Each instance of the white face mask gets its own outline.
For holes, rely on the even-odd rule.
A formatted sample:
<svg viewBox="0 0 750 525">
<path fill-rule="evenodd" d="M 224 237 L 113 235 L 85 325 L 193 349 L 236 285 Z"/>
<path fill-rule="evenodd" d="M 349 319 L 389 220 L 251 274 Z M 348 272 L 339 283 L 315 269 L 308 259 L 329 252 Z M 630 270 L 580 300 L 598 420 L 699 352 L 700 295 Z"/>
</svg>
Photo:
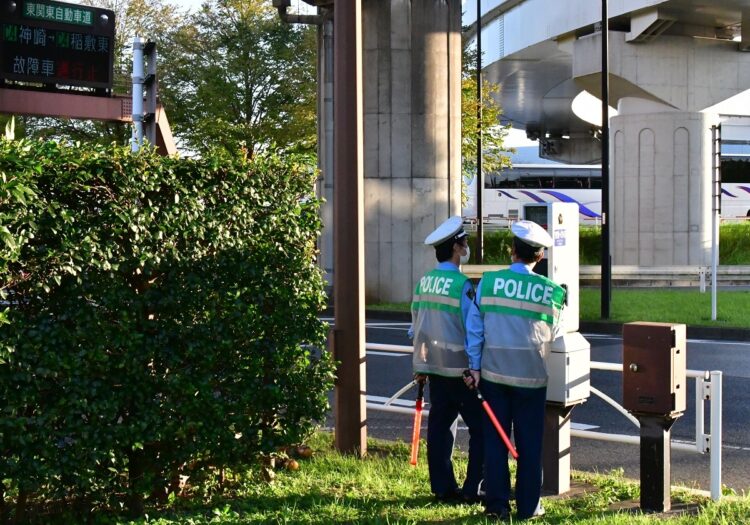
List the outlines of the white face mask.
<svg viewBox="0 0 750 525">
<path fill-rule="evenodd" d="M 467 244 L 466 249 L 466 254 L 460 256 L 460 264 L 467 264 L 470 258 L 470 248 Z"/>
</svg>

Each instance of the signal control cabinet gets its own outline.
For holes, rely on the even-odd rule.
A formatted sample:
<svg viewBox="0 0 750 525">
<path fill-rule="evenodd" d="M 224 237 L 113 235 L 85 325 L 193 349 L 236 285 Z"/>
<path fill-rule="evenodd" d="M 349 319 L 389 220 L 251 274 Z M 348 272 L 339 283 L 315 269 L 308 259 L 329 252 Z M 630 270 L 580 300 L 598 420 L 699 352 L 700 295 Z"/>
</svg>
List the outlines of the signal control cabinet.
<svg viewBox="0 0 750 525">
<path fill-rule="evenodd" d="M 635 322 L 623 324 L 623 407 L 629 411 L 638 414 L 674 416 L 681 414 L 686 408 L 686 325 L 682 324 Z"/>
</svg>

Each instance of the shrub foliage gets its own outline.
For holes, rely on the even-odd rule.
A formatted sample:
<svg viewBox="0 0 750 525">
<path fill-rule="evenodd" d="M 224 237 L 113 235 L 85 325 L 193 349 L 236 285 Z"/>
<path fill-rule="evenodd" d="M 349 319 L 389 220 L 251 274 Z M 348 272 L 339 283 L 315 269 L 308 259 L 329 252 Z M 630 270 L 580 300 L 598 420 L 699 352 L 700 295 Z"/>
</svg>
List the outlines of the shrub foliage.
<svg viewBox="0 0 750 525">
<path fill-rule="evenodd" d="M 270 155 L 253 159 L 217 157 L 194 160 L 160 157 L 150 150 L 133 155 L 126 148 L 0 140 L 0 400 L 0 478 L 5 514 L 12 499 L 18 519 L 28 501 L 84 501 L 87 508 L 126 503 L 134 514 L 142 513 L 146 497 L 166 497 L 183 475 L 198 480 L 207 470 L 241 466 L 284 445 L 301 442 L 325 412 L 334 370 L 328 356 L 312 357 L 311 348 L 324 342 L 325 328 L 316 315 L 324 305 L 323 281 L 313 259 L 319 229 L 318 202 L 310 196 L 315 174 L 307 162 Z"/>
</svg>

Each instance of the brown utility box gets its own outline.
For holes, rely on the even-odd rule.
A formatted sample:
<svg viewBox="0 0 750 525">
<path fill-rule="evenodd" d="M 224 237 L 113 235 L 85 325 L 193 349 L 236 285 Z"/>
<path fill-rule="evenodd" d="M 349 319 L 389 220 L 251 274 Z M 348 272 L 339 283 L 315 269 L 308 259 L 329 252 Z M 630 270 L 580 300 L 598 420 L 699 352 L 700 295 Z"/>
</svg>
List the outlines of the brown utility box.
<svg viewBox="0 0 750 525">
<path fill-rule="evenodd" d="M 631 412 L 644 414 L 678 415 L 686 410 L 686 325 L 682 324 L 636 322 L 623 324 L 623 407 Z"/>
</svg>

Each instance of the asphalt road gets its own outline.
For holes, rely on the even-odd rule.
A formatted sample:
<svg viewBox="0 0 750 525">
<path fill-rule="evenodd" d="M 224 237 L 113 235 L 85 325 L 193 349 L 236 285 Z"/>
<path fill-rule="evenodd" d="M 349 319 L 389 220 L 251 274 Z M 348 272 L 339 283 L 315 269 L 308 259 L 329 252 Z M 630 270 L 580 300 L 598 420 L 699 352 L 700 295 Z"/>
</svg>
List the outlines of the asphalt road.
<svg viewBox="0 0 750 525">
<path fill-rule="evenodd" d="M 722 483 L 738 492 L 750 490 L 750 437 L 748 423 L 750 419 L 750 341 L 710 341 L 689 339 L 687 353 L 688 370 L 721 370 L 723 374 L 723 426 Z M 639 446 L 608 442 L 574 437 L 572 441 L 572 469 L 603 472 L 622 467 L 626 477 L 639 479 Z M 386 352 L 367 351 L 367 393 L 371 400 L 388 398 L 412 379 L 410 355 Z M 572 419 L 574 428 L 584 428 L 600 432 L 638 436 L 638 429 L 626 418 L 599 398 L 593 395 L 586 403 L 574 409 Z M 710 489 L 709 455 L 672 450 L 672 483 L 706 490 Z M 411 439 L 412 418 L 407 414 L 391 414 L 368 409 L 368 436 L 407 441 Z M 367 342 L 409 345 L 406 333 L 409 323 L 368 319 Z M 592 334 L 583 334 L 591 344 L 591 360 L 603 362 L 621 362 L 622 342 L 620 337 Z M 672 441 L 695 442 L 695 409 L 694 380 L 689 380 L 687 398 L 688 411 L 672 427 Z M 591 385 L 621 403 L 621 373 L 592 370 Z M 465 451 L 467 432 L 459 427 L 457 446 Z M 416 393 L 412 387 L 401 399 L 413 401 Z M 709 412 L 706 402 L 706 428 L 708 433 Z M 423 438 L 427 427 L 423 421 Z M 327 425 L 334 425 L 330 417 Z"/>
</svg>

